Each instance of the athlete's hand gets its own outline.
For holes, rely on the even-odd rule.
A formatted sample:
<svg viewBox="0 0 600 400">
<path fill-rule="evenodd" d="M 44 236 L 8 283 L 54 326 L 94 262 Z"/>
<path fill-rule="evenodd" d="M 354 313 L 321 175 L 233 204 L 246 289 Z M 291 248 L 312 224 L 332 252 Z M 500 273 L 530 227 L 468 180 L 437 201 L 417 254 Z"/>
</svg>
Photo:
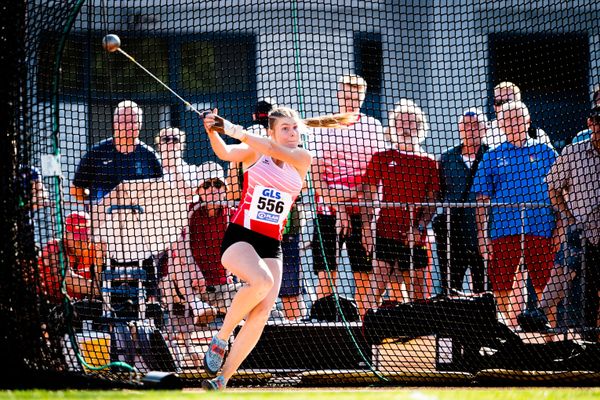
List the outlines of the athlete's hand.
<svg viewBox="0 0 600 400">
<path fill-rule="evenodd" d="M 215 118 L 218 114 L 218 108 L 211 109 L 213 110 L 203 112 L 202 118 L 205 130 L 209 133 L 215 133 L 216 131 L 215 129 L 214 131 L 215 122 Z"/>
</svg>

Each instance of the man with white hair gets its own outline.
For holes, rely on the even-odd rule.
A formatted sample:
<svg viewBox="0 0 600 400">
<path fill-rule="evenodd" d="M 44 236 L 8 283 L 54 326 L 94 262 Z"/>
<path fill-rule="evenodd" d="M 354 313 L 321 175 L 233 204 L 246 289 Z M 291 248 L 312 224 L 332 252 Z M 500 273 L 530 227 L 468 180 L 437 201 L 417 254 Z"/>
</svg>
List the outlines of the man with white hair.
<svg viewBox="0 0 600 400">
<path fill-rule="evenodd" d="M 130 100 L 126 100 L 119 103 L 115 109 L 113 119 L 113 136 L 102 141 L 93 147 L 82 157 L 75 174 L 70 191 L 71 195 L 80 201 L 89 201 L 93 204 L 98 202 L 125 180 L 153 178 L 158 178 L 163 176 L 161 164 L 155 152 L 139 139 L 140 131 L 143 119 L 142 109 L 134 102 Z"/>
<path fill-rule="evenodd" d="M 488 203 L 491 207 L 478 207 L 476 216 L 479 234 L 479 243 L 480 253 L 488 262 L 488 275 L 501 313 L 508 317 L 507 322 L 509 326 L 516 327 L 516 309 L 513 294 L 513 278 L 518 271 L 523 272 L 523 263 L 526 268 L 535 290 L 539 298 L 549 276 L 553 265 L 552 233 L 555 226 L 555 219 L 549 196 L 545 178 L 556 158 L 557 154 L 551 147 L 539 142 L 531 142 L 528 137 L 528 131 L 530 127 L 530 114 L 524 103 L 516 101 L 503 104 L 498 114 L 499 126 L 508 140 L 484 155 L 474 179 L 472 192 L 477 195 L 478 203 Z M 520 218 L 522 211 L 519 207 L 501 207 L 493 203 L 508 203 L 515 205 L 532 203 L 539 204 L 548 204 L 548 207 L 539 207 L 527 208 L 523 211 L 524 219 Z"/>
<path fill-rule="evenodd" d="M 442 287 L 446 290 L 453 289 L 460 291 L 466 270 L 470 267 L 474 292 L 484 292 L 484 262 L 477 245 L 477 229 L 475 219 L 475 210 L 470 208 L 452 208 L 450 214 L 450 230 L 447 229 L 447 216 L 446 211 L 436 216 L 434 223 L 441 274 Z M 440 198 L 442 202 L 474 202 L 477 198 L 470 190 L 479 164 L 483 156 L 490 148 L 481 141 L 486 136 L 487 118 L 481 109 L 471 108 L 463 112 L 458 119 L 458 126 L 461 144 L 449 149 L 442 154 L 439 161 L 440 177 Z"/>
</svg>

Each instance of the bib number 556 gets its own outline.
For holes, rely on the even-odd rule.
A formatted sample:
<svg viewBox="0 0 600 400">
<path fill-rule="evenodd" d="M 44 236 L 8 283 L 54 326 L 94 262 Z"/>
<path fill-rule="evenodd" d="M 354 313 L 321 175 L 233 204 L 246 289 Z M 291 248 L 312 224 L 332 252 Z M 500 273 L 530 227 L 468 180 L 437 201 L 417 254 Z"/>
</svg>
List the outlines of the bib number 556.
<svg viewBox="0 0 600 400">
<path fill-rule="evenodd" d="M 273 211 L 278 214 L 282 213 L 284 209 L 284 202 L 282 201 L 278 201 L 274 199 L 268 199 L 264 197 L 259 197 L 258 202 L 257 208 L 260 210 L 264 210 L 268 212 L 273 212 Z"/>
</svg>

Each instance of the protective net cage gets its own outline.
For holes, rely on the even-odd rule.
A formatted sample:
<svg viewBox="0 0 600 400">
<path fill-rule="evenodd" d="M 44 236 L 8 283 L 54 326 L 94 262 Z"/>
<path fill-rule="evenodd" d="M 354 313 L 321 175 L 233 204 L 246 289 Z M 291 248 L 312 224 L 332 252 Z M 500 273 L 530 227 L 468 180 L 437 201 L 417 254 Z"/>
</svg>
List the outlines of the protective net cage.
<svg viewBox="0 0 600 400">
<path fill-rule="evenodd" d="M 598 341 L 598 264 L 600 260 L 600 81 L 599 4 L 587 1 L 330 1 L 14 0 L 2 6 L 2 107 L 2 264 L 0 280 L 1 351 L 11 368 L 9 384 L 38 382 L 31 377 L 50 376 L 58 386 L 67 380 L 142 384 L 172 377 L 194 386 L 219 369 L 218 355 L 226 354 L 222 372 L 229 386 L 515 383 L 598 383 L 600 360 Z"/>
</svg>

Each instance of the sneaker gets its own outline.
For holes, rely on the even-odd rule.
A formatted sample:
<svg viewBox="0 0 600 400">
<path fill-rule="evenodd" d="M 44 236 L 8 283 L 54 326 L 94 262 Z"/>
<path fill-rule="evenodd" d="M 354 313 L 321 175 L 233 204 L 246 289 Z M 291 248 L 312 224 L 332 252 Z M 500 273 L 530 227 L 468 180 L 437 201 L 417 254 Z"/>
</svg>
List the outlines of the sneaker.
<svg viewBox="0 0 600 400">
<path fill-rule="evenodd" d="M 546 332 L 551 328 L 548 322 L 548 320 L 544 312 L 541 308 L 536 308 L 531 310 L 527 310 L 522 313 L 517 317 L 517 321 L 524 332 Z"/>
<path fill-rule="evenodd" d="M 221 375 L 213 379 L 208 379 L 203 381 L 202 384 L 202 388 L 208 391 L 217 391 L 224 390 L 226 386 L 225 378 Z"/>
<path fill-rule="evenodd" d="M 220 339 L 215 335 L 212 339 L 208 349 L 204 356 L 204 366 L 207 373 L 211 376 L 216 376 L 222 365 L 227 347 L 227 342 Z"/>
</svg>

